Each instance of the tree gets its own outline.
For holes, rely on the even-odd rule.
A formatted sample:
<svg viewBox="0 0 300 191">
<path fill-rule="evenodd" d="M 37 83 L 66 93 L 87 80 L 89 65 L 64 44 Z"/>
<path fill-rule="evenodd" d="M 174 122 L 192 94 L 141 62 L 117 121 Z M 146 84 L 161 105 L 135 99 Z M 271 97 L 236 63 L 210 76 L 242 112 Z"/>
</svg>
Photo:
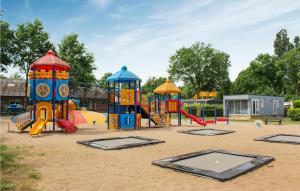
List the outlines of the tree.
<svg viewBox="0 0 300 191">
<path fill-rule="evenodd" d="M 93 72 L 96 68 L 94 64 L 94 55 L 86 50 L 85 45 L 79 41 L 78 37 L 79 38 L 77 34 L 72 33 L 64 37 L 59 45 L 58 44 L 59 50 L 59 57 L 70 64 L 72 68 L 70 72 L 70 80 L 74 83 L 93 83 L 97 80 L 96 79 L 94 75 Z"/>
<path fill-rule="evenodd" d="M 111 76 L 113 74 L 110 72 L 106 72 L 108 73 L 104 73 L 102 77 L 98 80 L 97 81 L 98 84 L 100 88 L 104 89 L 108 88 L 106 86 L 107 81 L 106 83 L 107 78 Z"/>
<path fill-rule="evenodd" d="M 149 77 L 145 84 L 142 87 L 143 94 L 152 95 L 154 91 L 154 89 L 155 89 L 162 84 L 166 82 L 166 78 L 162 77 L 157 77 L 159 78 L 153 77 Z"/>
<path fill-rule="evenodd" d="M 15 52 L 14 59 L 13 63 L 21 69 L 21 72 L 25 74 L 26 78 L 25 95 L 27 91 L 28 78 L 27 74 L 29 70 L 29 67 L 34 61 L 43 56 L 47 53 L 47 51 L 51 49 L 54 50 L 54 45 L 49 41 L 49 37 L 48 33 L 44 31 L 43 25 L 41 21 L 37 19 L 33 20 L 35 21 L 22 24 L 18 25 L 17 29 L 15 33 Z"/>
<path fill-rule="evenodd" d="M 300 92 L 300 50 L 294 49 L 285 54 L 277 63 L 279 70 L 280 75 L 285 86 L 285 93 L 289 93 L 289 94 L 298 96 Z"/>
<path fill-rule="evenodd" d="M 292 49 L 294 44 L 290 43 L 288 35 L 286 29 L 281 29 L 276 35 L 276 39 L 275 39 L 273 47 L 274 47 L 274 52 L 276 56 L 281 57 L 288 51 Z"/>
<path fill-rule="evenodd" d="M 184 82 L 184 86 L 191 88 L 193 90 L 189 94 L 194 94 L 200 91 L 210 91 L 215 90 L 219 91 L 223 94 L 230 88 L 226 85 L 230 83 L 229 76 L 229 68 L 230 66 L 229 55 L 213 48 L 208 44 L 201 43 L 197 42 L 189 48 L 183 47 L 176 51 L 176 54 L 172 55 L 169 60 L 170 63 L 168 71 L 171 78 L 175 80 L 180 80 Z"/>
<path fill-rule="evenodd" d="M 10 30 L 8 22 L 0 21 L 0 46 L 1 44 L 0 48 L 1 52 L 0 59 L 1 66 L 0 64 L 0 71 L 3 72 L 7 72 L 7 66 L 11 65 L 13 64 L 14 48 L 15 35 L 13 30 Z"/>
<path fill-rule="evenodd" d="M 19 80 L 24 78 L 20 75 L 21 74 L 16 72 L 12 74 L 8 77 L 10 78 L 8 79 Z"/>
<path fill-rule="evenodd" d="M 298 50 L 300 50 L 300 37 L 299 36 L 295 36 L 294 39 L 294 48 Z"/>
<path fill-rule="evenodd" d="M 279 93 L 278 91 L 282 88 L 276 75 L 275 58 L 268 54 L 259 54 L 255 60 L 251 61 L 250 66 L 246 69 L 240 72 L 232 87 L 232 93 L 237 94 L 250 94 L 271 95 L 275 95 Z"/>
</svg>

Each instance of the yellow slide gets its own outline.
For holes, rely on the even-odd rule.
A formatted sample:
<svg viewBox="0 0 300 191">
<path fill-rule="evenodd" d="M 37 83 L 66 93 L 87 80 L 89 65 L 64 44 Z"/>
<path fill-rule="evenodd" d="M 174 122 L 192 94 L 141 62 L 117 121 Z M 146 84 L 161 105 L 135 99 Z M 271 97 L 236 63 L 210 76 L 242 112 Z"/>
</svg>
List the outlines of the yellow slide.
<svg viewBox="0 0 300 191">
<path fill-rule="evenodd" d="M 31 129 L 29 131 L 30 135 L 37 135 L 41 133 L 47 122 L 47 119 L 38 119 L 33 125 Z"/>
</svg>

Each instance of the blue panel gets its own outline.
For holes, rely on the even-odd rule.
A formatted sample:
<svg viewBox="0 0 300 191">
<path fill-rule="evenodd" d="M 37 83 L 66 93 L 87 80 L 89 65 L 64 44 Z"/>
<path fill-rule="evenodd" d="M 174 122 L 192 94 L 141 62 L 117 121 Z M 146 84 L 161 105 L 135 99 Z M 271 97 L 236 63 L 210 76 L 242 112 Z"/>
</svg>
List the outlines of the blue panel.
<svg viewBox="0 0 300 191">
<path fill-rule="evenodd" d="M 68 87 L 68 80 L 56 80 L 56 100 L 60 101 L 63 100 L 67 100 L 67 97 L 62 97 L 59 93 L 59 89 L 61 85 L 67 85 Z"/>
<path fill-rule="evenodd" d="M 52 100 L 52 79 L 36 79 L 36 90 L 32 90 L 35 91 L 36 91 L 36 100 L 43 100 L 47 101 L 48 100 Z M 46 84 L 48 87 L 50 91 L 48 95 L 44 97 L 38 95 L 37 90 L 37 88 L 42 84 Z"/>
<path fill-rule="evenodd" d="M 28 89 L 29 93 L 29 95 L 27 95 L 29 98 L 29 100 L 33 100 L 33 81 L 35 80 L 29 80 L 29 85 L 28 83 L 29 87 L 29 91 Z"/>
<path fill-rule="evenodd" d="M 120 122 L 120 128 L 125 129 L 127 129 L 134 128 L 135 120 L 135 114 L 121 114 L 119 118 Z"/>
</svg>

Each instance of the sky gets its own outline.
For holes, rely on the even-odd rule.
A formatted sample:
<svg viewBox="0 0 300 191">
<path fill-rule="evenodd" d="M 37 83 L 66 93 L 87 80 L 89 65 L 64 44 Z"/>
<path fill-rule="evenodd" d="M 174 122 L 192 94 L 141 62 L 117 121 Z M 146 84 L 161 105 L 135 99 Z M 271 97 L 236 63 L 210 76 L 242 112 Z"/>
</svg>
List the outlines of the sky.
<svg viewBox="0 0 300 191">
<path fill-rule="evenodd" d="M 1 0 L 1 7 L 4 11 L 3 20 L 9 22 L 14 30 L 19 24 L 31 21 L 37 18 L 41 20 L 53 43 L 57 45 L 66 34 L 77 33 L 81 42 L 85 43 L 87 50 L 95 54 L 95 64 L 97 69 L 94 73 L 96 78 L 100 78 L 105 72 L 117 72 L 124 64 L 131 71 L 141 77 L 144 82 L 151 76 L 167 76 L 168 62 L 170 56 L 175 54 L 176 50 L 182 47 L 188 47 L 198 41 L 212 44 L 213 47 L 230 55 L 231 64 L 230 71 L 230 79 L 235 80 L 240 71 L 246 68 L 253 59 L 260 53 L 268 53 L 273 54 L 273 42 L 278 31 L 283 28 L 287 29 L 291 40 L 296 35 L 300 35 L 300 0 L 175 0 L 53 0 L 49 1 L 37 0 Z M 17 69 L 10 69 L 11 74 Z"/>
</svg>

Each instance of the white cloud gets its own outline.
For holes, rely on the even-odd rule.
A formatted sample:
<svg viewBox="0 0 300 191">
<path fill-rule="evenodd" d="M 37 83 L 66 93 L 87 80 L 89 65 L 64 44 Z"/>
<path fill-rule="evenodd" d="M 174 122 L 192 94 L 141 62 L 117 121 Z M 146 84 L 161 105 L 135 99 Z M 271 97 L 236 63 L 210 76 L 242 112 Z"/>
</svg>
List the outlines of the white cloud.
<svg viewBox="0 0 300 191">
<path fill-rule="evenodd" d="M 289 13 L 300 9 L 300 2 L 291 0 L 281 1 L 261 1 L 257 0 L 241 1 L 221 1 L 210 0 L 206 1 L 184 1 L 182 4 L 166 8 L 157 7 L 154 13 L 144 18 L 140 18 L 142 24 L 126 23 L 113 26 L 110 34 L 102 34 L 106 37 L 88 43 L 90 49 L 94 51 L 96 55 L 96 62 L 98 66 L 97 77 L 99 78 L 101 74 L 107 71 L 115 72 L 124 64 L 128 65 L 129 69 L 135 72 L 142 77 L 144 81 L 150 76 L 163 76 L 167 75 L 168 60 L 169 56 L 175 53 L 175 50 L 183 46 L 189 46 L 196 41 L 212 42 L 215 47 L 227 52 L 231 55 L 232 64 L 231 73 L 231 79 L 234 79 L 241 70 L 246 67 L 250 60 L 254 58 L 259 52 L 266 52 L 270 50 L 264 44 L 272 48 L 272 44 L 267 41 L 265 42 L 258 41 L 255 48 L 249 40 L 243 38 L 239 39 L 242 43 L 237 40 L 240 31 L 247 31 L 252 38 L 253 33 L 263 30 L 265 26 L 259 26 L 263 23 L 269 21 L 267 27 L 273 29 L 273 31 L 282 26 L 289 26 L 292 22 L 288 20 L 282 20 L 282 25 L 278 25 L 278 22 L 270 21 Z M 300 30 L 299 25 L 293 27 Z M 249 29 L 256 25 L 256 29 Z M 259 35 L 257 39 L 263 39 Z"/>
</svg>

